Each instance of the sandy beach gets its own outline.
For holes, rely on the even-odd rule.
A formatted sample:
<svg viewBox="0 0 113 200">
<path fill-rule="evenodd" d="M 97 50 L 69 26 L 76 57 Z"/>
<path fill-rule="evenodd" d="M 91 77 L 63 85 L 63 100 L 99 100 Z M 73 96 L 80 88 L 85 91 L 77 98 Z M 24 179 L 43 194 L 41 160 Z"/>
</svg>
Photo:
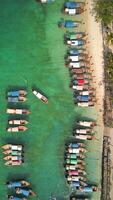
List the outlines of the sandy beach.
<svg viewBox="0 0 113 200">
<path fill-rule="evenodd" d="M 88 35 L 87 42 L 87 47 L 89 55 L 92 56 L 91 61 L 91 67 L 93 71 L 93 86 L 96 90 L 96 94 L 97 102 L 96 107 L 98 114 L 98 118 L 99 126 L 102 126 L 102 129 L 104 129 L 103 118 L 103 109 L 104 91 L 104 67 L 103 50 L 103 46 L 102 29 L 101 24 L 99 23 L 95 20 L 95 16 L 91 13 L 93 13 L 92 1 L 87 1 L 87 9 L 86 13 L 87 17 L 86 27 L 87 29 L 86 31 Z"/>
<path fill-rule="evenodd" d="M 96 129 L 97 133 L 96 134 L 100 148 L 100 154 L 98 155 L 102 156 L 103 135 L 104 131 L 104 123 L 103 119 L 104 109 L 104 67 L 103 48 L 103 39 L 101 23 L 96 21 L 95 16 L 93 10 L 93 2 L 92 0 L 88 1 L 88 0 L 86 2 L 86 7 L 87 9 L 85 13 L 86 19 L 85 23 L 86 33 L 88 34 L 87 39 L 87 43 L 86 45 L 89 56 L 91 56 L 91 60 L 90 62 L 91 66 L 91 70 L 93 70 L 93 74 L 92 72 L 93 78 L 93 82 L 92 86 L 96 89 L 96 98 L 97 102 L 95 108 L 97 123 L 98 125 Z M 99 166 L 101 169 L 101 157 L 99 157 Z M 101 180 L 101 174 L 99 174 L 100 178 Z M 97 200 L 98 198 L 100 199 L 98 195 Z"/>
</svg>

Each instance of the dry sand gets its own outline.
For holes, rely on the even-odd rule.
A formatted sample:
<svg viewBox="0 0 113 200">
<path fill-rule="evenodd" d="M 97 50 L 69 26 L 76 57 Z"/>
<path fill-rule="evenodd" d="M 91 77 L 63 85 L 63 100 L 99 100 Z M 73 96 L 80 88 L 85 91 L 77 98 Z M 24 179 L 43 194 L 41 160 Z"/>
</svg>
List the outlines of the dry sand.
<svg viewBox="0 0 113 200">
<path fill-rule="evenodd" d="M 103 112 L 104 108 L 103 104 L 104 96 L 104 67 L 103 50 L 103 41 L 101 24 L 97 22 L 96 23 L 95 17 L 96 16 L 92 15 L 93 11 L 93 7 L 92 0 L 88 1 L 86 1 L 87 5 L 87 9 L 86 13 L 87 17 L 86 28 L 87 28 L 86 32 L 88 33 L 87 44 L 87 48 L 90 56 L 92 56 L 91 61 L 92 66 L 90 67 L 94 70 L 93 75 L 94 76 L 93 79 L 94 84 L 93 85 L 95 89 L 96 87 L 96 94 L 97 102 L 96 107 L 98 114 L 98 122 L 101 127 L 102 125 L 102 129 L 104 129 L 103 118 Z"/>
<path fill-rule="evenodd" d="M 92 70 L 94 70 L 93 73 L 93 85 L 92 85 L 96 90 L 96 96 L 97 102 L 95 108 L 96 110 L 97 120 L 98 128 L 97 126 L 98 132 L 96 135 L 96 138 L 97 136 L 99 140 L 100 152 L 100 165 L 97 167 L 101 167 L 101 161 L 102 153 L 101 155 L 102 149 L 103 140 L 104 126 L 103 116 L 104 112 L 104 73 L 104 67 L 103 48 L 103 40 L 101 23 L 97 22 L 93 13 L 93 0 L 86 0 L 86 6 L 87 10 L 85 12 L 85 20 L 87 20 L 83 22 L 85 22 L 86 33 L 88 34 L 87 39 L 87 44 L 86 44 L 89 56 L 92 56 L 91 59 L 90 63 L 92 64 L 91 67 Z M 95 199 L 95 200 L 100 199 L 100 196 L 98 194 Z M 100 176 L 100 180 L 101 178 L 101 174 L 99 174 Z"/>
</svg>

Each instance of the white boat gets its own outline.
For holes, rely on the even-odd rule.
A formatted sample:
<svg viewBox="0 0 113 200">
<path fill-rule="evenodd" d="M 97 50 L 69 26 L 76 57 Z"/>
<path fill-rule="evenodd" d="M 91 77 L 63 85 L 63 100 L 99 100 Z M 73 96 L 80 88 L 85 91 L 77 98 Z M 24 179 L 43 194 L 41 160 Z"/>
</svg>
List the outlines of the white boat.
<svg viewBox="0 0 113 200">
<path fill-rule="evenodd" d="M 44 103 L 48 104 L 46 103 L 48 103 L 48 99 L 38 91 L 34 90 L 32 90 L 33 94 Z"/>
</svg>

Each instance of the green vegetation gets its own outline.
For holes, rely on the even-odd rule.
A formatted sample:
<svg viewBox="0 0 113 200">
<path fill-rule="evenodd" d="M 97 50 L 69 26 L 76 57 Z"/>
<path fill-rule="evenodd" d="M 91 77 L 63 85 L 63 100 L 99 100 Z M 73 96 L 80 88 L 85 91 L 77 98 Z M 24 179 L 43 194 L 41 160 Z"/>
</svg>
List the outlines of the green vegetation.
<svg viewBox="0 0 113 200">
<path fill-rule="evenodd" d="M 101 19 L 103 23 L 107 25 L 111 23 L 112 23 L 113 19 L 113 0 L 96 0 L 95 3 L 95 7 L 97 19 Z"/>
<path fill-rule="evenodd" d="M 113 53 L 112 52 L 108 52 L 106 56 L 106 60 L 105 69 L 107 73 L 109 78 L 108 81 L 113 82 Z"/>
</svg>

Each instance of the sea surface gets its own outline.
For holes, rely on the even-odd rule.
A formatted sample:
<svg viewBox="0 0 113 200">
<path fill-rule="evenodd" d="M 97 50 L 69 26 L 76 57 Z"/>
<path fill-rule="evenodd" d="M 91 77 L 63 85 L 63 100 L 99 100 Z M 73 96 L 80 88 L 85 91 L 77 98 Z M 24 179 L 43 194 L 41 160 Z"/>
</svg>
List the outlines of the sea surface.
<svg viewBox="0 0 113 200">
<path fill-rule="evenodd" d="M 2 151 L 0 149 L 0 200 L 4 200 L 7 199 L 7 194 L 13 193 L 15 191 L 8 191 L 5 185 L 7 180 L 23 178 L 31 182 L 31 187 L 38 195 L 32 199 L 49 200 L 51 195 L 56 196 L 58 200 L 67 200 L 69 197 L 70 191 L 67 183 L 64 177 L 63 157 L 64 153 L 64 142 L 71 138 L 71 133 L 75 120 L 87 114 L 96 119 L 97 115 L 92 109 L 82 109 L 75 106 L 73 102 L 73 94 L 69 87 L 70 80 L 68 70 L 64 65 L 64 57 L 66 53 L 66 48 L 63 37 L 65 30 L 58 28 L 57 24 L 60 19 L 65 17 L 61 14 L 61 10 L 64 0 L 56 0 L 55 3 L 47 5 L 42 5 L 32 0 L 0 0 L 0 81 L 0 146 L 7 143 L 24 144 L 24 157 L 25 163 L 19 167 L 10 167 L 4 166 Z M 13 88 L 26 88 L 28 92 L 28 102 L 18 105 L 18 107 L 28 108 L 31 113 L 28 117 L 29 124 L 28 127 L 28 131 L 19 133 L 6 133 L 7 122 L 10 117 L 6 113 L 6 108 L 14 105 L 8 105 L 6 99 L 6 91 Z M 101 166 L 101 141 L 99 142 L 89 142 L 88 147 L 90 150 L 87 155 L 86 163 L 86 168 L 88 172 L 88 181 L 93 183 L 100 184 L 101 178 L 100 170 Z M 31 90 L 33 87 L 40 88 L 49 99 L 48 105 L 46 105 L 41 102 L 33 95 Z M 93 196 L 94 200 L 100 200 L 100 193 L 98 193 Z M 99 130 L 97 130 L 97 135 L 101 139 Z M 81 20 L 80 16 L 77 20 Z"/>
</svg>

